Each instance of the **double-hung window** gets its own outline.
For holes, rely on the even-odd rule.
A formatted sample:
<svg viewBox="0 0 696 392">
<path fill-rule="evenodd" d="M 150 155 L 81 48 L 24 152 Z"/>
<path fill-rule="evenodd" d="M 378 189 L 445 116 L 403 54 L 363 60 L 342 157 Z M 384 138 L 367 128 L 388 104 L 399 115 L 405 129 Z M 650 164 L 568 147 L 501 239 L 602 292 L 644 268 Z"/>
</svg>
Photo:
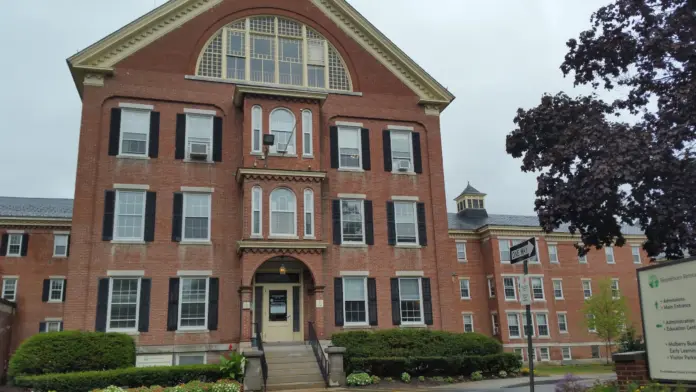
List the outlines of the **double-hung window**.
<svg viewBox="0 0 696 392">
<path fill-rule="evenodd" d="M 474 323 L 473 314 L 469 313 L 467 314 L 463 314 L 463 321 L 464 331 L 465 333 L 469 333 L 474 332 Z"/>
<path fill-rule="evenodd" d="M 492 331 L 494 336 L 498 335 L 500 332 L 500 327 L 498 313 L 493 313 L 491 314 L 492 326 Z"/>
<path fill-rule="evenodd" d="M 535 316 L 537 328 L 538 336 L 541 337 L 549 337 L 548 315 L 545 313 L 536 313 Z"/>
<path fill-rule="evenodd" d="M 611 282 L 612 298 L 614 299 L 618 299 L 620 298 L 619 281 L 618 279 L 612 279 Z"/>
<path fill-rule="evenodd" d="M 467 258 L 466 247 L 466 243 L 462 242 L 457 242 L 456 245 L 457 256 L 457 260 L 461 262 L 466 262 Z"/>
<path fill-rule="evenodd" d="M 361 133 L 360 128 L 344 127 L 338 127 L 339 161 L 339 168 L 354 169 L 362 169 L 361 143 Z"/>
<path fill-rule="evenodd" d="M 517 301 L 517 288 L 515 284 L 515 277 L 503 277 L 504 289 L 505 301 Z"/>
<path fill-rule="evenodd" d="M 580 264 L 587 264 L 587 255 L 585 254 L 586 255 L 578 256 L 578 260 Z"/>
<path fill-rule="evenodd" d="M 120 139 L 120 148 L 119 155 L 143 156 L 144 157 L 148 156 L 148 150 L 150 127 L 150 119 L 151 111 L 127 108 L 121 108 Z"/>
<path fill-rule="evenodd" d="M 549 347 L 540 347 L 539 349 L 541 362 L 542 361 L 549 361 L 550 359 Z"/>
<path fill-rule="evenodd" d="M 553 279 L 552 282 L 553 282 L 554 298 L 558 300 L 560 300 L 564 299 L 563 288 L 561 279 Z"/>
<path fill-rule="evenodd" d="M 420 278 L 399 278 L 399 285 L 401 320 L 402 324 L 423 324 L 423 314 L 421 286 L 421 282 Z"/>
<path fill-rule="evenodd" d="M 539 277 L 534 277 L 530 279 L 531 283 L 533 298 L 536 301 L 541 301 L 545 300 L 545 297 L 543 285 L 543 278 Z"/>
<path fill-rule="evenodd" d="M 467 279 L 460 279 L 460 293 L 461 299 L 471 299 L 470 292 L 470 281 L 467 277 Z"/>
<path fill-rule="evenodd" d="M 595 314 L 587 314 L 586 317 L 587 319 L 588 331 L 592 333 L 596 333 L 597 332 L 596 327 L 596 319 L 594 315 Z"/>
<path fill-rule="evenodd" d="M 8 236 L 7 256 L 12 256 L 14 257 L 21 256 L 21 252 L 23 239 L 23 234 L 19 233 L 10 233 Z"/>
<path fill-rule="evenodd" d="M 63 322 L 56 320 L 52 320 L 50 321 L 46 321 L 45 324 L 45 328 L 43 332 L 57 332 L 61 330 L 61 323 Z"/>
<path fill-rule="evenodd" d="M 213 140 L 214 115 L 187 113 L 186 116 L 186 159 L 193 159 L 202 160 L 212 162 Z"/>
<path fill-rule="evenodd" d="M 275 136 L 274 144 L 270 148 L 270 153 L 276 153 L 293 155 L 295 154 L 296 122 L 294 114 L 288 110 L 283 108 L 279 108 L 274 110 L 271 114 L 270 119 L 270 133 Z"/>
<path fill-rule="evenodd" d="M 261 187 L 252 187 L 252 198 L 251 235 L 254 237 L 262 237 L 262 197 L 263 193 Z"/>
<path fill-rule="evenodd" d="M 591 280 L 585 280 L 582 280 L 582 283 L 584 299 L 588 299 L 592 297 L 592 293 Z"/>
<path fill-rule="evenodd" d="M 613 247 L 609 246 L 604 247 L 606 258 L 608 264 L 615 264 L 615 260 L 614 256 Z"/>
<path fill-rule="evenodd" d="M 488 284 L 489 298 L 495 298 L 496 296 L 496 290 L 495 283 L 495 279 L 491 277 L 489 277 L 488 279 L 487 277 Z"/>
<path fill-rule="evenodd" d="M 297 235 L 297 228 L 296 209 L 297 205 L 295 195 L 291 190 L 284 188 L 278 188 L 273 191 L 270 196 L 270 232 L 271 236 L 286 237 L 293 237 Z"/>
<path fill-rule="evenodd" d="M 591 346 L 591 357 L 594 359 L 599 359 L 600 357 L 600 348 L 598 345 L 595 345 Z"/>
<path fill-rule="evenodd" d="M 110 278 L 108 319 L 107 322 L 107 331 L 114 332 L 132 332 L 137 331 L 138 325 L 139 305 L 141 278 Z"/>
<path fill-rule="evenodd" d="M 129 240 L 142 241 L 144 237 L 144 229 L 146 192 L 142 191 L 134 191 L 116 190 L 116 213 L 114 236 L 114 240 Z"/>
<path fill-rule="evenodd" d="M 196 277 L 194 278 L 181 278 L 180 283 L 179 318 L 178 327 L 179 330 L 202 330 L 207 328 L 208 306 L 208 277 Z"/>
<path fill-rule="evenodd" d="M 558 324 L 560 333 L 568 333 L 567 313 L 558 313 L 557 316 Z"/>
<path fill-rule="evenodd" d="M 507 318 L 509 337 L 512 338 L 521 338 L 520 324 L 519 315 L 516 313 L 508 313 Z"/>
<path fill-rule="evenodd" d="M 263 110 L 261 106 L 253 106 L 251 120 L 252 118 L 252 132 L 251 139 L 252 143 L 251 148 L 251 152 L 257 154 L 262 154 L 262 146 L 263 124 Z"/>
<path fill-rule="evenodd" d="M 363 277 L 343 277 L 343 290 L 345 321 L 346 325 L 367 325 L 367 279 Z"/>
<path fill-rule="evenodd" d="M 2 294 L 2 298 L 12 302 L 16 301 L 17 294 L 18 278 L 14 277 L 5 277 L 3 279 Z"/>
<path fill-rule="evenodd" d="M 515 239 L 499 239 L 499 250 L 501 263 L 509 263 L 511 259 L 510 254 L 510 248 L 515 245 L 519 244 L 523 240 Z M 534 257 L 529 259 L 529 263 L 538 263 L 539 261 L 538 256 L 535 255 Z"/>
<path fill-rule="evenodd" d="M 313 139 L 312 135 L 313 129 L 313 118 L 311 110 L 302 110 L 302 128 L 303 136 L 302 134 L 303 148 L 302 153 L 304 157 L 313 157 Z"/>
<path fill-rule="evenodd" d="M 315 237 L 314 230 L 314 192 L 310 189 L 305 189 L 304 194 L 304 237 Z"/>
<path fill-rule="evenodd" d="M 558 249 L 556 244 L 552 244 L 548 246 L 549 258 L 551 263 L 559 263 L 558 253 Z"/>
<path fill-rule="evenodd" d="M 640 246 L 631 246 L 632 257 L 633 259 L 634 264 L 641 264 Z"/>
<path fill-rule="evenodd" d="M 412 202 L 395 201 L 394 203 L 395 217 L 396 239 L 396 244 L 418 244 L 417 227 L 416 203 Z"/>
<path fill-rule="evenodd" d="M 565 360 L 572 360 L 572 355 L 571 348 L 569 347 L 563 347 L 561 348 L 562 354 L 562 359 Z"/>
<path fill-rule="evenodd" d="M 400 171 L 413 172 L 412 134 L 407 131 L 392 131 L 390 132 L 391 142 L 392 166 L 394 171 Z"/>
<path fill-rule="evenodd" d="M 342 243 L 356 243 L 360 244 L 365 243 L 364 200 L 342 199 L 341 202 L 341 219 Z"/>
<path fill-rule="evenodd" d="M 62 302 L 63 298 L 64 286 L 65 280 L 63 279 L 53 278 L 55 279 L 50 279 L 49 286 L 50 292 L 49 290 L 49 295 L 48 302 Z"/>
<path fill-rule="evenodd" d="M 207 193 L 184 193 L 184 208 L 183 231 L 183 237 L 184 241 L 210 241 L 211 194 Z"/>
<path fill-rule="evenodd" d="M 520 361 L 524 361 L 524 349 L 520 348 L 515 348 L 514 347 L 513 352 L 519 357 Z"/>
<path fill-rule="evenodd" d="M 68 234 L 54 234 L 54 248 L 53 257 L 66 257 L 68 248 Z"/>
</svg>

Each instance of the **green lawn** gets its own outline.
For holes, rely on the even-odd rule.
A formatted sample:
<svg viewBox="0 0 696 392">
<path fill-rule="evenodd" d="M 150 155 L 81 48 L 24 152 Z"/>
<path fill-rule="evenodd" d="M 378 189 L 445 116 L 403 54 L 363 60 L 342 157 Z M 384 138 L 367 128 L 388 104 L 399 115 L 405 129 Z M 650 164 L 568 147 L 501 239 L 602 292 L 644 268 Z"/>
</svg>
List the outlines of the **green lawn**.
<svg viewBox="0 0 696 392">
<path fill-rule="evenodd" d="M 536 374 L 553 375 L 561 375 L 569 373 L 578 375 L 579 374 L 613 373 L 614 371 L 613 365 L 599 364 L 579 364 L 575 365 L 543 365 L 535 366 Z"/>
</svg>

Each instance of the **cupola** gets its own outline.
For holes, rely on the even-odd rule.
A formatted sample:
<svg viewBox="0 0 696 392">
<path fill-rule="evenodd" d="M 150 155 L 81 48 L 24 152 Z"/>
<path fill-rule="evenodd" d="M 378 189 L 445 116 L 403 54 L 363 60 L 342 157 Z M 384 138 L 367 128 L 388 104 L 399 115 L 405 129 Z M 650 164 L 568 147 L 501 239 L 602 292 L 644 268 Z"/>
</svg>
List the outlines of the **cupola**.
<svg viewBox="0 0 696 392">
<path fill-rule="evenodd" d="M 461 194 L 455 198 L 457 205 L 457 213 L 472 217 L 487 217 L 484 201 L 486 194 L 479 191 L 468 183 L 467 186 Z"/>
</svg>

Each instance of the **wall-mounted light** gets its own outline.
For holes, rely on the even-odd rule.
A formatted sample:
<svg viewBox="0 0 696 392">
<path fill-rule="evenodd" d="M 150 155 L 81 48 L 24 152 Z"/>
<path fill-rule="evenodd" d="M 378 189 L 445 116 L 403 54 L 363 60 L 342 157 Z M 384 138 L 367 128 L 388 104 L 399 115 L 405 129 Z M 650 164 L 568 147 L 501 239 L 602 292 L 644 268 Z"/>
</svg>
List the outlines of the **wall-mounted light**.
<svg viewBox="0 0 696 392">
<path fill-rule="evenodd" d="M 279 269 L 279 273 L 282 275 L 286 275 L 286 268 L 284 264 L 281 264 L 280 268 Z"/>
</svg>

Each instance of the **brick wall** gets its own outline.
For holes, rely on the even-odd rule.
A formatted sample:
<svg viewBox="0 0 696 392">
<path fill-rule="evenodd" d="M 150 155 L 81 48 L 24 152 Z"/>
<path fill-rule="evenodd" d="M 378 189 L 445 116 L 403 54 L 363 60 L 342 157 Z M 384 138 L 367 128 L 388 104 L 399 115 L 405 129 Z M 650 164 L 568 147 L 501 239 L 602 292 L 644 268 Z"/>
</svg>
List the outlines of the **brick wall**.
<svg viewBox="0 0 696 392">
<path fill-rule="evenodd" d="M 618 382 L 623 386 L 623 390 L 627 389 L 624 385 L 634 383 L 641 385 L 645 385 L 650 383 L 648 368 L 645 353 L 646 352 L 639 352 L 614 354 L 613 358 L 615 363 L 615 369 Z"/>
</svg>

